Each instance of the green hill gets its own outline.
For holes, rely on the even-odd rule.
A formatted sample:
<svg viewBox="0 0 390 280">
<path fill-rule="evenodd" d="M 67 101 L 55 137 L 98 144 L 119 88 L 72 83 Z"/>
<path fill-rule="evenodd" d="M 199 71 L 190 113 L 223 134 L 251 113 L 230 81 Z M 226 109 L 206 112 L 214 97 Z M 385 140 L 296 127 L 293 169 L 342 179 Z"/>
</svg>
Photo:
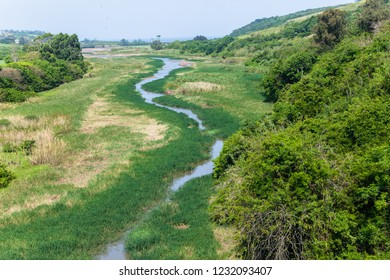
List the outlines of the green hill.
<svg viewBox="0 0 390 280">
<path fill-rule="evenodd" d="M 238 254 L 245 259 L 389 259 L 390 255 L 390 152 L 390 119 L 388 113 L 390 109 L 390 8 L 387 2 L 380 0 L 368 0 L 358 11 L 351 14 L 335 10 L 329 10 L 320 16 L 313 35 L 306 39 L 305 44 L 298 45 L 287 37 L 280 36 L 279 41 L 286 43 L 281 47 L 275 43 L 274 48 L 280 47 L 261 84 L 264 94 L 275 103 L 272 113 L 245 127 L 226 141 L 222 154 L 217 160 L 215 172 L 217 194 L 212 200 L 211 211 L 216 222 L 235 227 L 239 233 Z M 252 65 L 264 65 L 263 61 Z"/>
<path fill-rule="evenodd" d="M 322 8 L 309 9 L 282 16 L 273 16 L 275 17 L 257 19 L 254 21 L 244 26 L 233 31 L 229 36 L 237 37 L 254 32 L 263 30 L 275 27 L 278 27 L 287 23 L 288 21 L 306 16 L 316 14 L 325 10 L 330 7 L 320 7 Z"/>
</svg>

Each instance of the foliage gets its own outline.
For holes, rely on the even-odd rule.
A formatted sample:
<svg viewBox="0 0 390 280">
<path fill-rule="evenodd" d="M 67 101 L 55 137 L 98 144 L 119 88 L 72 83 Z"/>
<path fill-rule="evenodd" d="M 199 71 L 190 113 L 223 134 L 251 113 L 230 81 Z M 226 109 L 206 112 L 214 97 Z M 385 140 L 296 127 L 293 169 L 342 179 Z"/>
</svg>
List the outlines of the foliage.
<svg viewBox="0 0 390 280">
<path fill-rule="evenodd" d="M 226 36 L 218 39 L 209 40 L 205 40 L 200 37 L 201 39 L 196 37 L 192 40 L 183 42 L 179 42 L 177 41 L 167 45 L 167 48 L 175 49 L 179 49 L 183 52 L 194 53 L 201 53 L 206 55 L 222 53 L 230 43 L 234 41 L 234 38 L 230 36 Z"/>
<path fill-rule="evenodd" d="M 240 232 L 238 250 L 242 258 L 249 259 L 347 259 L 388 258 L 390 250 L 390 214 L 389 164 L 390 120 L 387 112 L 390 108 L 389 66 L 390 25 L 386 24 L 374 37 L 363 34 L 347 37 L 328 51 L 319 55 L 316 59 L 308 60 L 310 66 L 303 75 L 296 75 L 296 71 L 289 72 L 289 66 L 304 54 L 290 54 L 270 71 L 264 82 L 269 91 L 276 83 L 273 93 L 277 98 L 273 112 L 256 123 L 243 129 L 228 139 L 220 156 L 217 160 L 214 175 L 217 180 L 216 189 L 218 193 L 213 197 L 210 209 L 215 222 L 234 225 Z"/>
<path fill-rule="evenodd" d="M 304 75 L 310 71 L 312 67 L 316 60 L 316 55 L 313 51 L 307 50 L 290 56 L 286 59 L 281 59 L 272 67 L 264 78 L 262 83 L 265 90 L 264 95 L 267 97 L 268 101 L 273 101 L 273 102 L 278 100 L 278 94 L 285 86 L 289 84 L 293 84 L 299 81 Z"/>
<path fill-rule="evenodd" d="M 243 35 L 253 32 L 263 30 L 268 28 L 280 26 L 293 19 L 317 13 L 323 11 L 328 8 L 318 8 L 314 9 L 310 9 L 298 12 L 283 16 L 279 16 L 267 18 L 258 19 L 251 23 L 245 26 L 235 30 L 231 33 L 231 36 L 237 37 Z"/>
<path fill-rule="evenodd" d="M 390 6 L 386 4 L 386 0 L 367 0 L 362 7 L 362 11 L 358 18 L 358 25 L 361 30 L 368 32 L 373 32 L 376 28 L 378 23 L 383 20 L 390 18 Z"/>
<path fill-rule="evenodd" d="M 150 47 L 154 50 L 160 50 L 164 49 L 164 44 L 159 40 L 154 40 L 150 45 Z"/>
<path fill-rule="evenodd" d="M 198 35 L 192 40 L 197 41 L 207 41 L 208 40 L 207 37 L 206 37 L 202 35 Z"/>
<path fill-rule="evenodd" d="M 345 17 L 345 12 L 333 8 L 327 10 L 318 16 L 318 24 L 314 28 L 314 34 L 315 32 L 314 40 L 317 44 L 324 48 L 331 48 L 340 42 L 345 33 L 346 20 Z"/>
<path fill-rule="evenodd" d="M 44 60 L 53 61 L 53 56 L 58 59 L 68 61 L 78 61 L 76 60 L 82 61 L 83 57 L 81 53 L 81 49 L 80 45 L 79 40 L 76 34 L 70 35 L 61 33 L 56 35 L 53 35 L 49 33 L 37 38 L 35 41 L 45 41 L 41 45 L 39 49 L 40 54 Z"/>
<path fill-rule="evenodd" d="M 36 95 L 37 94 L 31 91 L 22 91 L 15 89 L 11 88 L 1 89 L 0 87 L 0 102 L 23 102 L 27 100 L 27 99 Z"/>
<path fill-rule="evenodd" d="M 12 172 L 10 172 L 4 164 L 0 163 L 0 189 L 6 188 L 13 179 L 15 178 Z"/>
<path fill-rule="evenodd" d="M 49 33 L 38 37 L 34 40 L 34 44 L 28 47 L 28 53 L 22 53 L 20 61 L 8 63 L 0 73 L 0 102 L 23 102 L 36 93 L 56 87 L 63 83 L 81 78 L 87 70 L 87 65 L 83 60 L 80 47 L 77 36 L 64 34 L 54 35 Z"/>
<path fill-rule="evenodd" d="M 123 46 L 129 46 L 130 45 L 129 41 L 125 39 L 121 39 L 120 41 L 120 45 Z"/>
</svg>

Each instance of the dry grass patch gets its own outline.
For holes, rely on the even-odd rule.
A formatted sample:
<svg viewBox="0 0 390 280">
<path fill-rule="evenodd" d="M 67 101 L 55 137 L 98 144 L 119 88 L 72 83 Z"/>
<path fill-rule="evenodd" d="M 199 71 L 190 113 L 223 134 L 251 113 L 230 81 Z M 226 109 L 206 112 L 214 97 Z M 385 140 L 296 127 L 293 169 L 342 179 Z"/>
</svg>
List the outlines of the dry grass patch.
<svg viewBox="0 0 390 280">
<path fill-rule="evenodd" d="M 46 194 L 40 197 L 35 197 L 31 198 L 22 205 L 15 205 L 11 207 L 3 213 L 4 216 L 11 215 L 14 213 L 23 211 L 24 210 L 32 210 L 40 206 L 46 205 L 49 206 L 54 204 L 60 200 L 62 196 L 58 195 L 50 194 Z"/>
<path fill-rule="evenodd" d="M 32 164 L 44 164 L 59 165 L 63 161 L 66 150 L 66 144 L 63 140 L 56 138 L 52 130 L 46 129 L 47 130 L 40 131 L 35 134 L 33 139 L 36 141 L 36 145 L 34 148 L 30 157 Z"/>
<path fill-rule="evenodd" d="M 213 231 L 215 239 L 217 240 L 220 245 L 220 247 L 217 252 L 219 256 L 220 256 L 224 259 L 228 259 L 232 260 L 236 259 L 234 249 L 236 248 L 237 242 L 235 238 L 235 233 L 234 229 L 228 227 L 216 226 Z"/>
<path fill-rule="evenodd" d="M 217 92 L 223 90 L 223 86 L 214 83 L 204 82 L 186 82 L 177 89 L 176 92 L 183 94 L 190 93 L 198 93 L 213 92 Z"/>
<path fill-rule="evenodd" d="M 88 110 L 81 128 L 81 132 L 88 134 L 96 133 L 100 129 L 109 126 L 121 126 L 129 128 L 136 133 L 140 133 L 145 135 L 145 141 L 156 141 L 164 139 L 165 133 L 168 129 L 166 125 L 159 124 L 156 120 L 145 116 L 141 110 L 132 110 L 119 105 L 112 105 L 104 98 L 97 97 Z M 121 115 L 120 115 L 116 112 L 121 112 Z"/>
<path fill-rule="evenodd" d="M 90 181 L 109 167 L 114 161 L 115 158 L 122 155 L 120 151 L 113 151 L 109 152 L 102 147 L 95 146 L 95 147 L 88 151 L 81 152 L 70 157 L 63 165 L 64 171 L 61 179 L 56 183 L 61 184 L 71 184 L 78 188 L 83 188 L 87 187 Z M 120 167 L 125 165 L 128 166 L 128 162 L 122 161 L 117 169 L 110 170 L 109 175 L 115 176 L 119 174 L 122 169 Z"/>
<path fill-rule="evenodd" d="M 66 150 L 66 146 L 65 142 L 57 138 L 54 131 L 65 132 L 70 129 L 70 121 L 68 117 L 64 116 L 48 117 L 50 116 L 39 117 L 26 117 L 18 115 L 13 116 L 7 116 L 2 118 L 9 121 L 10 125 L 1 129 L 0 142 L 3 146 L 7 144 L 15 145 L 19 145 L 25 141 L 35 141 L 34 145 L 29 156 L 29 158 L 32 164 L 48 164 L 57 165 L 61 163 L 64 154 Z"/>
<path fill-rule="evenodd" d="M 189 228 L 190 226 L 186 224 L 181 224 L 177 225 L 173 225 L 174 228 L 180 230 L 185 230 Z"/>
</svg>

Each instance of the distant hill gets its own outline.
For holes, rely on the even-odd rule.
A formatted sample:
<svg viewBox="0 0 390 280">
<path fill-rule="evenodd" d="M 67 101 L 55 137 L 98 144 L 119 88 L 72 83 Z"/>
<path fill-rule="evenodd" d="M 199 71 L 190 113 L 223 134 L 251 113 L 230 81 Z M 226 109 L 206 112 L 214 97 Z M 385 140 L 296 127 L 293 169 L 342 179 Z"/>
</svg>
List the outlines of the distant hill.
<svg viewBox="0 0 390 280">
<path fill-rule="evenodd" d="M 320 7 L 322 8 L 309 9 L 282 16 L 273 16 L 275 17 L 257 19 L 249 24 L 246 25 L 233 31 L 230 36 L 236 37 L 240 36 L 254 32 L 270 28 L 280 26 L 286 23 L 287 21 L 298 18 L 314 14 L 321 12 L 329 8 L 330 7 Z M 340 5 L 336 7 L 344 6 Z"/>
</svg>

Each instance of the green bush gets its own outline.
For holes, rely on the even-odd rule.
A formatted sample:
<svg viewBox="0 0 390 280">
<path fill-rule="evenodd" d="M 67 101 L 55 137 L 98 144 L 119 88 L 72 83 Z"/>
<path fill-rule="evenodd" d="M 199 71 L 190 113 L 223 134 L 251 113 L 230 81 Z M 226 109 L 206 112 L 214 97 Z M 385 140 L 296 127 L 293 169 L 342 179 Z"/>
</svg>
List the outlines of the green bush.
<svg viewBox="0 0 390 280">
<path fill-rule="evenodd" d="M 32 154 L 32 150 L 35 145 L 36 140 L 27 140 L 23 141 L 21 145 L 19 147 L 26 155 L 30 155 Z"/>
<path fill-rule="evenodd" d="M 15 89 L 0 89 L 0 102 L 23 102 L 27 100 L 27 99 L 31 97 L 36 96 L 36 93 L 29 91 L 22 91 Z"/>
<path fill-rule="evenodd" d="M 11 181 L 15 178 L 13 174 L 7 168 L 4 164 L 0 163 L 0 189 L 5 188 L 8 186 Z"/>
<path fill-rule="evenodd" d="M 390 24 L 374 35 L 361 34 L 348 38 L 327 52 L 321 53 L 311 69 L 299 79 L 292 75 L 286 75 L 281 71 L 273 77 L 281 77 L 290 82 L 275 89 L 275 94 L 278 98 L 270 118 L 264 118 L 250 130 L 244 128 L 226 141 L 222 153 L 216 161 L 215 173 L 217 194 L 213 197 L 210 209 L 215 221 L 234 225 L 239 232 L 238 253 L 246 259 L 387 259 L 390 253 L 390 146 L 390 114 L 389 80 L 390 58 L 388 54 L 390 42 Z M 275 69 L 283 69 L 280 64 Z"/>
<path fill-rule="evenodd" d="M 2 149 L 4 153 L 13 153 L 18 151 L 18 146 L 8 142 L 7 144 L 6 142 L 3 146 L 3 149 Z"/>
</svg>

